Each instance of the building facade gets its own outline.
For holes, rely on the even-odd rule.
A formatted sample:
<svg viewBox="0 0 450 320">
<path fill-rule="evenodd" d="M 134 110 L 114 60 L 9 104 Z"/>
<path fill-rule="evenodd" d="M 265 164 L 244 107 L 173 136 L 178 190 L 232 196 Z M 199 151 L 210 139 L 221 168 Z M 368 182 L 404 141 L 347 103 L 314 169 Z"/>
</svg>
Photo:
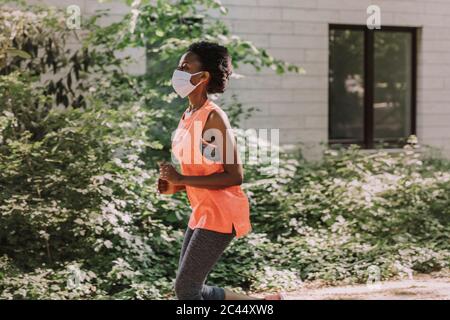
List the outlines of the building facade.
<svg viewBox="0 0 450 320">
<path fill-rule="evenodd" d="M 370 150 L 382 142 L 395 149 L 410 134 L 416 134 L 420 144 L 432 145 L 440 149 L 450 158 L 450 0 L 236 0 L 222 0 L 222 4 L 229 9 L 227 15 L 213 14 L 213 18 L 222 19 L 230 28 L 232 33 L 251 41 L 258 47 L 264 48 L 275 57 L 304 67 L 305 74 L 286 73 L 280 76 L 271 70 L 256 71 L 249 66 L 244 66 L 234 71 L 246 77 L 233 81 L 224 98 L 228 99 L 235 93 L 245 108 L 257 107 L 252 117 L 242 122 L 244 128 L 280 128 L 280 143 L 301 145 L 307 158 L 318 158 L 326 145 L 357 143 Z M 100 4 L 94 0 L 48 0 L 44 3 L 67 4 L 79 4 L 84 12 L 89 13 L 101 8 L 111 7 L 111 21 L 129 10 L 120 0 Z M 381 28 L 371 32 L 366 25 L 373 12 L 367 10 L 372 4 L 379 7 Z M 138 72 L 146 67 L 136 65 L 133 70 Z M 145 55 L 141 52 L 135 52 L 137 58 Z"/>
</svg>

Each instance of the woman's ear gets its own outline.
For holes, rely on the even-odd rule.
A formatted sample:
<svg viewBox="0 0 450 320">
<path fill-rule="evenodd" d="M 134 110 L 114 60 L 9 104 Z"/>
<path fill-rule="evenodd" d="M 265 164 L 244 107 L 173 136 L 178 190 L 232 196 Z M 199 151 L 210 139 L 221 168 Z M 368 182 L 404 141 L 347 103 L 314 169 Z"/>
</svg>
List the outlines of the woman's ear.
<svg viewBox="0 0 450 320">
<path fill-rule="evenodd" d="M 210 73 L 207 71 L 203 71 L 203 72 L 201 76 L 201 81 L 208 82 L 210 78 Z"/>
<path fill-rule="evenodd" d="M 200 85 L 198 84 L 203 83 L 207 84 L 209 82 L 210 74 L 208 71 L 202 71 L 202 73 L 196 75 L 191 78 L 191 83 L 195 85 Z M 196 79 L 195 82 L 192 82 L 192 79 Z"/>
<path fill-rule="evenodd" d="M 209 82 L 210 74 L 208 71 L 201 71 L 201 75 L 200 73 L 195 75 L 191 77 L 191 84 L 196 85 L 197 85 L 204 82 L 205 83 Z"/>
</svg>

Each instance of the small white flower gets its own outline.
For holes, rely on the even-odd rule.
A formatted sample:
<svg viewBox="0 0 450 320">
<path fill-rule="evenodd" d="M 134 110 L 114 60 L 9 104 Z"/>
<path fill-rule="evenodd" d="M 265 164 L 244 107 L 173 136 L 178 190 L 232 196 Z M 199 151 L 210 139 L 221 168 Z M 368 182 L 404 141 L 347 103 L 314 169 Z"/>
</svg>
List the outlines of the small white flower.
<svg viewBox="0 0 450 320">
<path fill-rule="evenodd" d="M 104 246 L 109 249 L 113 247 L 113 245 L 111 241 L 110 240 L 106 240 L 105 242 L 104 240 Z"/>
</svg>

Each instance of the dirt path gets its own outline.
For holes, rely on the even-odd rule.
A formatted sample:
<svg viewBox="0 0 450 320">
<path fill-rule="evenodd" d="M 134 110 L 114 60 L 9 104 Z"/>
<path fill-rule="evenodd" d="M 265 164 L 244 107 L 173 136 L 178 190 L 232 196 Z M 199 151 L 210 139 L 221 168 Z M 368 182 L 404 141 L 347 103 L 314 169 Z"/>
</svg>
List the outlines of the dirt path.
<svg viewBox="0 0 450 320">
<path fill-rule="evenodd" d="M 317 283 L 304 284 L 304 287 L 296 291 L 287 293 L 287 300 L 339 300 L 348 299 L 352 300 L 356 299 L 361 300 L 375 300 L 380 299 L 389 300 L 394 299 L 398 300 L 413 299 L 428 299 L 450 300 L 450 273 L 445 272 L 441 273 L 428 275 L 415 275 L 412 280 L 400 280 L 384 281 L 374 285 L 360 285 L 324 287 Z"/>
</svg>

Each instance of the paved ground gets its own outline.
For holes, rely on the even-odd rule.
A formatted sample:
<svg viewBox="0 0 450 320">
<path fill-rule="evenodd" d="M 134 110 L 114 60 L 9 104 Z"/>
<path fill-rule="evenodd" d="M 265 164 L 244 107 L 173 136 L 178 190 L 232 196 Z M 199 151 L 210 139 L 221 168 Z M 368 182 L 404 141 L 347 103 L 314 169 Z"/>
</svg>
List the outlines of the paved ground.
<svg viewBox="0 0 450 320">
<path fill-rule="evenodd" d="M 287 300 L 341 300 L 348 299 L 352 300 L 356 299 L 361 300 L 375 300 L 379 299 L 390 300 L 394 299 L 399 300 L 412 299 L 427 300 L 431 299 L 450 300 L 450 273 L 444 272 L 428 275 L 415 275 L 412 280 L 402 280 L 384 281 L 376 285 L 369 286 L 363 285 L 324 287 L 319 284 L 313 282 L 296 291 L 287 293 Z"/>
</svg>

